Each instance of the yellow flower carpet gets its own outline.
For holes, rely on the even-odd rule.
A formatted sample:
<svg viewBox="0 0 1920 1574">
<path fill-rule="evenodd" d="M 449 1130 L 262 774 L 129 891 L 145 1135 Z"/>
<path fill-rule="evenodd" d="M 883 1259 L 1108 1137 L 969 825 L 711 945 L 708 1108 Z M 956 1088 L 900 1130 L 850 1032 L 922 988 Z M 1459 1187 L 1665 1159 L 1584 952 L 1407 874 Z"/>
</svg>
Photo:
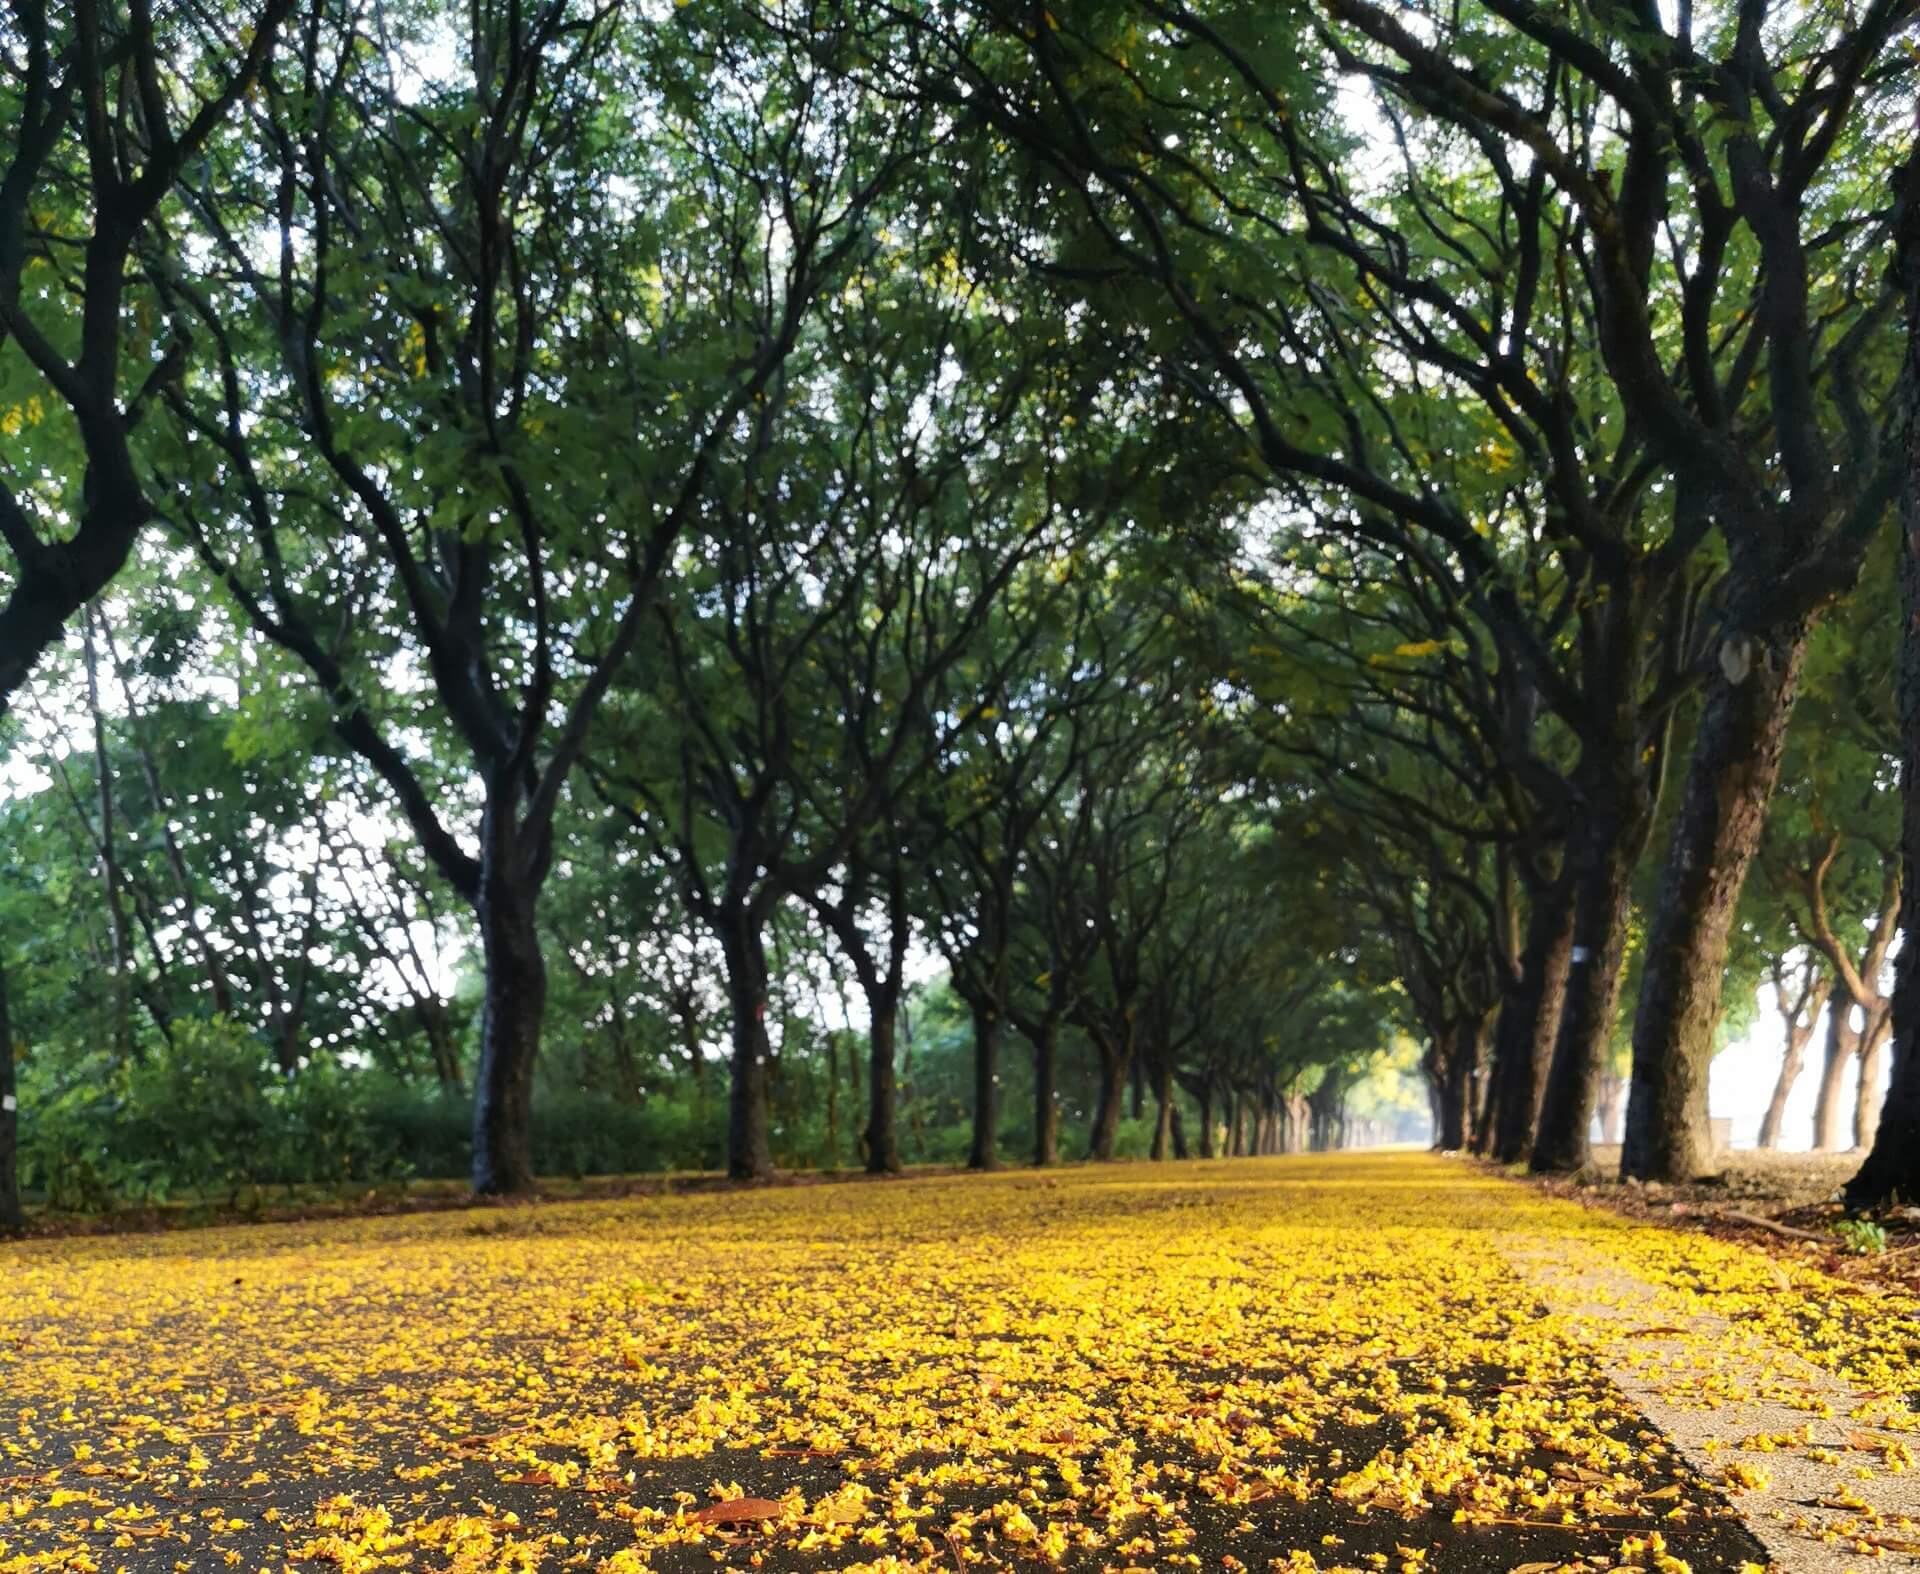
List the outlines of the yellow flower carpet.
<svg viewBox="0 0 1920 1574">
<path fill-rule="evenodd" d="M 1704 1302 L 1878 1395 L 1875 1426 L 1910 1434 L 1920 1381 L 1914 1306 L 1843 1299 L 1831 1283 L 1735 1246 L 1587 1211 L 1457 1161 L 1401 1154 L 1290 1158 L 841 1184 L 0 1246 L 0 1570 L 836 1570 L 1255 1569 L 1358 1571 L 1738 1570 L 1765 1557 L 1730 1506 L 1739 1478 L 1700 1479 L 1604 1380 L 1597 1351 L 1508 1264 L 1507 1241 L 1629 1269 L 1685 1302 Z M 1901 1469 L 1897 1445 L 1872 1464 Z"/>
</svg>

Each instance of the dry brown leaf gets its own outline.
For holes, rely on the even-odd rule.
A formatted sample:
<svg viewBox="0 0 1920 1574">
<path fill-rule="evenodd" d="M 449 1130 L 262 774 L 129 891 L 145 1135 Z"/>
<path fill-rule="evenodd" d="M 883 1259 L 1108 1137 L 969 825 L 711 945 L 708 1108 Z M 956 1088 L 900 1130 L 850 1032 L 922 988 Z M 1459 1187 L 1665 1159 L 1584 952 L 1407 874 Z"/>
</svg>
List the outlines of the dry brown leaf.
<svg viewBox="0 0 1920 1574">
<path fill-rule="evenodd" d="M 689 1521 L 706 1524 L 726 1524 L 749 1523 L 784 1518 L 789 1514 L 789 1506 L 779 1501 L 755 1497 L 743 1497 L 709 1505 L 687 1515 Z"/>
</svg>

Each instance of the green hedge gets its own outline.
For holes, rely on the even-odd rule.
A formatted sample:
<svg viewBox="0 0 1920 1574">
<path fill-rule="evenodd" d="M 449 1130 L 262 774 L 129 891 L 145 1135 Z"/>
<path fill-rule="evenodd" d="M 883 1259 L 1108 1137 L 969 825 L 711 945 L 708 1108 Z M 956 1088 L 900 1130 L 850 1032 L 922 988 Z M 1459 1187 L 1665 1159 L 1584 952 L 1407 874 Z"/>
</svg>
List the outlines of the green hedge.
<svg viewBox="0 0 1920 1574">
<path fill-rule="evenodd" d="M 317 1060 L 289 1079 L 273 1069 L 253 1036 L 223 1021 L 182 1020 L 166 1055 L 117 1068 L 96 1062 L 59 1087 L 22 1086 L 21 1181 L 28 1193 L 61 1210 L 97 1210 L 131 1202 L 161 1202 L 186 1195 L 229 1196 L 271 1187 L 366 1185 L 416 1178 L 464 1178 L 470 1163 L 471 1100 L 401 1083 L 384 1073 Z M 717 1162 L 725 1114 L 720 1098 L 700 1098 L 690 1090 L 632 1105 L 567 1089 L 543 1089 L 537 1098 L 534 1128 L 535 1166 L 541 1174 L 575 1176 L 705 1167 Z"/>
<path fill-rule="evenodd" d="M 471 1100 L 402 1081 L 386 1071 L 320 1057 L 290 1078 L 275 1070 L 256 1036 L 225 1020 L 181 1019 L 164 1054 L 118 1066 L 102 1055 L 63 1069 L 60 1083 L 23 1066 L 21 1180 L 29 1194 L 58 1209 L 84 1211 L 186 1198 L 231 1199 L 270 1188 L 367 1186 L 413 1179 L 465 1179 L 470 1165 Z M 702 1088 L 686 1077 L 639 1102 L 624 1102 L 552 1081 L 536 1090 L 533 1154 L 537 1173 L 558 1177 L 719 1168 L 724 1159 L 725 1069 L 717 1066 Z M 962 1072 L 970 1073 L 970 1044 L 955 1034 L 922 1056 L 902 1100 L 901 1154 L 909 1164 L 959 1165 L 967 1158 L 971 1133 Z M 856 1084 L 843 1089 L 837 1134 L 827 1130 L 817 1067 L 798 1057 L 780 1068 L 772 1109 L 774 1158 L 781 1167 L 857 1166 L 864 1101 Z M 1017 1058 L 1003 1087 L 1000 1153 L 1008 1163 L 1024 1162 L 1031 1148 L 1030 1093 Z M 1115 1153 L 1144 1158 L 1151 1141 L 1152 1118 L 1121 1121 Z M 1062 1151 L 1070 1159 L 1087 1154 L 1086 1114 L 1063 1107 Z"/>
</svg>

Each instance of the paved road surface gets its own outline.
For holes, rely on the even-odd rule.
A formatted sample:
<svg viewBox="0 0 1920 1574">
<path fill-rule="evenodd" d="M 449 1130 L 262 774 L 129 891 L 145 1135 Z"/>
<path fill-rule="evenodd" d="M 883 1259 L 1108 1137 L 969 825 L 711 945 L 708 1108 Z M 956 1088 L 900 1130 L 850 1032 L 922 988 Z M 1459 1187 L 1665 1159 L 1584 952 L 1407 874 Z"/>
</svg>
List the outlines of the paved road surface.
<svg viewBox="0 0 1920 1574">
<path fill-rule="evenodd" d="M 1920 1442 L 1920 1311 L 1739 1249 L 1555 1202 L 1481 1168 L 1422 1155 L 1361 1154 L 860 1183 L 0 1247 L 0 1574 L 31 1569 L 664 1570 L 1271 1569 L 1438 1574 L 1560 1569 L 1920 1568 L 1920 1470 L 1902 1469 Z"/>
</svg>

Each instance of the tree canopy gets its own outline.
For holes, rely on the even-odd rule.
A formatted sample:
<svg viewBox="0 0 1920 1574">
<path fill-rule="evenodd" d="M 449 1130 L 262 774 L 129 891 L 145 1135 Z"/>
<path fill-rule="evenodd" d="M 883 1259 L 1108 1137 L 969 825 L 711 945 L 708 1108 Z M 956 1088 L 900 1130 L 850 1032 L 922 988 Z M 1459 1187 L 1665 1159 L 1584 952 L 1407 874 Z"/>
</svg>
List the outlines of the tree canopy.
<svg viewBox="0 0 1920 1574">
<path fill-rule="evenodd" d="M 1816 1041 L 1821 1145 L 1874 1147 L 1859 1196 L 1920 1195 L 1920 950 L 1914 949 L 1916 618 L 1920 313 L 1909 1 L 1543 7 L 1532 0 L 904 5 L 490 0 L 457 10 L 405 0 L 22 0 L 0 30 L 0 727 L 0 1214 L 159 1193 L 459 1171 L 482 1193 L 524 1193 L 544 1171 L 723 1167 L 743 1181 L 789 1166 L 1242 1153 L 1408 1138 L 1569 1173 L 1621 1137 L 1623 1174 L 1674 1181 L 1714 1168 L 1706 1073 L 1764 986 L 1787 1027 L 1767 1141 Z"/>
</svg>

